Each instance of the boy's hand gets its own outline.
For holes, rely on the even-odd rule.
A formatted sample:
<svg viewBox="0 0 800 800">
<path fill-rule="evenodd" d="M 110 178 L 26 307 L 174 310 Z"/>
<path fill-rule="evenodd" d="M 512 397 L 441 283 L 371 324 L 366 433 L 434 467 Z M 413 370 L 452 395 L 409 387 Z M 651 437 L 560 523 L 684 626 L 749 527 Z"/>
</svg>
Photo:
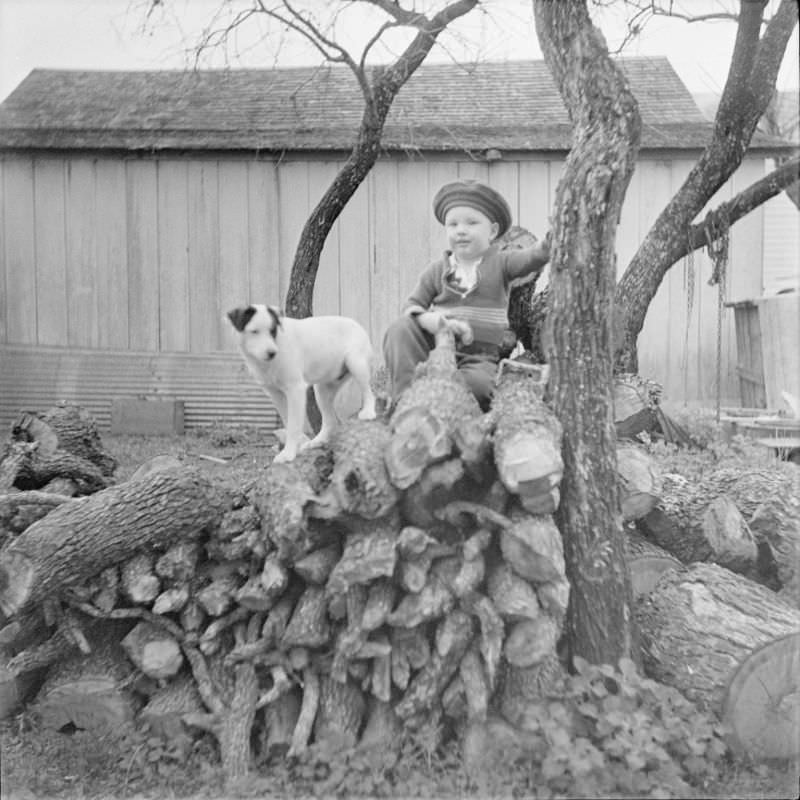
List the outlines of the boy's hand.
<svg viewBox="0 0 800 800">
<path fill-rule="evenodd" d="M 471 326 L 467 322 L 457 319 L 449 318 L 440 312 L 436 311 L 428 311 L 417 315 L 418 324 L 429 333 L 434 334 L 443 326 L 447 327 L 450 331 L 466 345 L 469 345 L 473 340 L 473 334 Z"/>
<path fill-rule="evenodd" d="M 449 330 L 453 333 L 456 338 L 460 339 L 463 344 L 468 345 L 473 342 L 473 332 L 471 327 L 468 322 L 455 319 L 445 318 L 445 323 Z"/>
<path fill-rule="evenodd" d="M 544 239 L 537 241 L 536 245 L 539 249 L 540 255 L 544 263 L 549 262 L 551 254 L 552 231 L 548 231 Z"/>
</svg>

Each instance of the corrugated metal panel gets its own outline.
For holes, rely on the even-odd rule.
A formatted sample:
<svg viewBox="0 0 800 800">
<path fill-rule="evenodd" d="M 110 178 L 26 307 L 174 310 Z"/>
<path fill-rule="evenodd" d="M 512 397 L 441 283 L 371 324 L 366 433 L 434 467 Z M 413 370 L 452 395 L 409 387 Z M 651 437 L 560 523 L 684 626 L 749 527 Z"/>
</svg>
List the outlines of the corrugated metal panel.
<svg viewBox="0 0 800 800">
<path fill-rule="evenodd" d="M 6 430 L 22 410 L 44 411 L 60 400 L 75 402 L 91 413 L 101 429 L 109 430 L 112 399 L 116 397 L 169 397 L 184 401 L 185 424 L 186 428 L 207 426 L 217 423 L 252 425 L 271 430 L 280 425 L 275 407 L 250 376 L 240 358 L 232 354 L 157 354 L 136 352 L 0 345 L 0 426 Z"/>
</svg>

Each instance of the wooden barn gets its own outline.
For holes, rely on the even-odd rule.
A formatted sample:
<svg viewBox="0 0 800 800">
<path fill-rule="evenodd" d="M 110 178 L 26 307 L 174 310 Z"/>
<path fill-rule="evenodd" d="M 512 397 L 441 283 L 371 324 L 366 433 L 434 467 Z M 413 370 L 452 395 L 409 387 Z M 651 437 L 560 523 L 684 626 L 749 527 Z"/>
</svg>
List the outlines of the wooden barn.
<svg viewBox="0 0 800 800">
<path fill-rule="evenodd" d="M 273 425 L 276 417 L 241 365 L 224 312 L 246 302 L 283 303 L 293 255 L 303 223 L 349 152 L 363 107 L 355 80 L 345 67 L 157 73 L 34 70 L 0 107 L 0 424 L 4 426 L 22 409 L 42 410 L 61 398 L 81 403 L 106 427 L 114 397 L 179 398 L 189 427 L 221 421 Z M 554 192 L 570 141 L 570 125 L 544 62 L 424 65 L 398 95 L 386 126 L 381 158 L 340 217 L 325 247 L 316 288 L 314 312 L 350 314 L 368 327 L 379 352 L 382 335 L 424 266 L 440 251 L 444 239 L 431 211 L 431 199 L 439 185 L 458 176 L 484 179 L 506 194 L 518 223 L 541 235 L 547 230 Z M 712 130 L 666 58 L 631 58 L 620 61 L 639 101 L 644 125 L 640 159 L 627 196 L 617 238 L 621 273 L 652 221 L 684 179 Z M 716 393 L 718 295 L 707 283 L 711 269 L 701 253 L 672 269 L 649 313 L 640 344 L 640 371 L 663 383 L 668 400 L 711 403 Z M 759 209 L 733 227 L 725 302 L 758 297 L 763 289 L 764 217 Z M 781 144 L 758 134 L 742 166 L 716 199 L 726 199 L 765 173 L 765 161 Z M 728 308 L 722 318 L 722 395 L 726 403 L 739 404 L 733 313 Z"/>
</svg>

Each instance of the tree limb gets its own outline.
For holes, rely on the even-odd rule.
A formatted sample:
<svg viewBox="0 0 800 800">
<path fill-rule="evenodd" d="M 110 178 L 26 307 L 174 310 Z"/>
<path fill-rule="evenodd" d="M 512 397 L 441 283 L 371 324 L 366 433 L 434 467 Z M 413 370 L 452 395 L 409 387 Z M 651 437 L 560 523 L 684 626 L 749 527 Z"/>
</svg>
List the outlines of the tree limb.
<svg viewBox="0 0 800 800">
<path fill-rule="evenodd" d="M 711 140 L 682 185 L 659 215 L 642 242 L 617 285 L 615 300 L 620 329 L 616 344 L 617 369 L 636 373 L 638 366 L 636 342 L 643 327 L 647 311 L 668 270 L 686 253 L 687 241 L 686 233 L 693 221 L 717 191 L 730 177 L 741 163 L 753 134 L 771 99 L 783 53 L 797 23 L 798 11 L 795 0 L 782 0 L 780 7 L 767 24 L 761 42 L 759 36 L 762 27 L 765 3 L 743 0 L 733 57 L 716 116 Z"/>
<path fill-rule="evenodd" d="M 785 189 L 800 181 L 800 157 L 796 156 L 737 194 L 730 200 L 723 203 L 715 209 L 707 213 L 714 218 L 724 218 L 731 225 Z M 690 226 L 684 252 L 678 257 L 682 257 L 706 244 L 706 221 Z"/>
<path fill-rule="evenodd" d="M 374 70 L 371 83 L 367 79 L 365 70 L 355 68 L 365 99 L 365 106 L 356 142 L 347 160 L 305 223 L 294 259 L 285 303 L 287 314 L 299 318 L 311 316 L 314 285 L 324 242 L 334 223 L 377 159 L 385 121 L 395 97 L 404 84 L 424 60 L 441 32 L 453 21 L 467 13 L 477 5 L 480 0 L 454 0 L 430 19 L 421 14 L 414 13 L 400 14 L 393 4 L 375 0 L 365 0 L 371 4 L 383 9 L 405 23 L 412 24 L 419 32 L 397 59 L 387 67 Z"/>
</svg>

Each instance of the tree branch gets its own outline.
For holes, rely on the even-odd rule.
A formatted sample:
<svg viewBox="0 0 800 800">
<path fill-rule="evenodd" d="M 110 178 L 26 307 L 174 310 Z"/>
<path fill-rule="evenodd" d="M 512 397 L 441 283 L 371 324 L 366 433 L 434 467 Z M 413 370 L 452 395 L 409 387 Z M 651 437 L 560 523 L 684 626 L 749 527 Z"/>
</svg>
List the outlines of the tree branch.
<svg viewBox="0 0 800 800">
<path fill-rule="evenodd" d="M 678 258 L 682 257 L 706 244 L 705 234 L 707 220 L 712 219 L 725 219 L 730 226 L 788 187 L 800 181 L 800 156 L 796 156 L 770 173 L 743 190 L 730 200 L 723 203 L 714 210 L 709 211 L 704 222 L 690 226 L 684 250 Z"/>
<path fill-rule="evenodd" d="M 741 164 L 759 121 L 766 110 L 774 89 L 780 63 L 788 41 L 797 23 L 797 8 L 794 0 L 783 0 L 776 14 L 767 24 L 763 41 L 759 40 L 766 3 L 761 0 L 742 0 L 738 30 L 730 69 L 717 111 L 711 140 L 681 186 L 662 211 L 645 237 L 617 285 L 616 300 L 619 324 L 624 332 L 617 339 L 617 366 L 626 371 L 637 371 L 636 341 L 643 327 L 647 311 L 668 270 L 686 253 L 688 244 L 685 232 L 713 196 Z"/>
</svg>

